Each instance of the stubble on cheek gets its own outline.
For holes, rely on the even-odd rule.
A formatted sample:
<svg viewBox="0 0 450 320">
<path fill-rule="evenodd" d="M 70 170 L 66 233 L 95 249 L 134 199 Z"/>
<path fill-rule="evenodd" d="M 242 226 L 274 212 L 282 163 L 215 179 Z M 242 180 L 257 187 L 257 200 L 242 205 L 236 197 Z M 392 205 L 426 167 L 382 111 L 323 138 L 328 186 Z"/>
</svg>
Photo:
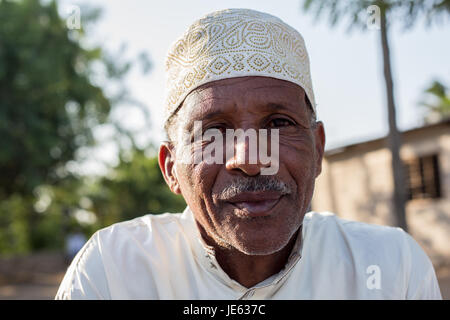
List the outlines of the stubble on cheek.
<svg viewBox="0 0 450 320">
<path fill-rule="evenodd" d="M 206 167 L 204 163 L 198 164 L 183 164 L 179 166 L 180 177 L 183 181 L 180 183 L 183 195 L 194 216 L 203 238 L 210 238 L 217 244 L 224 247 L 229 247 L 229 243 L 220 236 L 221 223 L 218 215 L 222 210 L 216 207 L 211 198 L 212 188 L 213 190 L 211 181 L 214 181 L 214 168 L 210 166 Z"/>
</svg>

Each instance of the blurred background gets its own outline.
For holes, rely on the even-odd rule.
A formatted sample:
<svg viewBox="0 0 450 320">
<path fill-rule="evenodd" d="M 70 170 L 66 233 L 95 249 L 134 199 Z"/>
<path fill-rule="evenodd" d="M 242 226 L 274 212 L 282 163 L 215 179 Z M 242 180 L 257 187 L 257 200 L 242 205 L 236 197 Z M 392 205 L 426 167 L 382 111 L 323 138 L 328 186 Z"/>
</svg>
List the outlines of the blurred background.
<svg viewBox="0 0 450 320">
<path fill-rule="evenodd" d="M 387 1 L 341 0 L 287 0 L 282 2 L 265 0 L 175 1 L 104 0 L 99 1 L 0 0 L 0 299 L 52 299 L 71 259 L 92 234 L 100 228 L 149 213 L 180 212 L 185 208 L 184 200 L 168 191 L 159 169 L 156 156 L 158 145 L 163 139 L 164 57 L 169 47 L 195 19 L 215 10 L 236 7 L 246 7 L 275 15 L 298 30 L 304 37 L 309 53 L 319 120 L 324 122 L 327 139 L 323 171 L 317 182 L 311 210 L 331 211 L 344 218 L 378 224 L 402 227 L 414 237 L 431 258 L 436 269 L 444 299 L 450 297 L 450 0 Z"/>
</svg>

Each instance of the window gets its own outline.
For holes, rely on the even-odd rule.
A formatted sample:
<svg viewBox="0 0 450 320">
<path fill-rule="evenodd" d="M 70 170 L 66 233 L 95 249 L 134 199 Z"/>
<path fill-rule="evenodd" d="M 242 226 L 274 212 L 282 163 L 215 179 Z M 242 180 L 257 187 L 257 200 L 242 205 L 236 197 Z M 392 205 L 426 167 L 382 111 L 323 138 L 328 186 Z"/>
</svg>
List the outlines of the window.
<svg viewBox="0 0 450 320">
<path fill-rule="evenodd" d="M 437 154 L 433 154 L 405 161 L 406 173 L 405 171 L 407 182 L 407 200 L 418 199 L 437 198 L 441 197 L 440 178 L 438 155 Z"/>
</svg>

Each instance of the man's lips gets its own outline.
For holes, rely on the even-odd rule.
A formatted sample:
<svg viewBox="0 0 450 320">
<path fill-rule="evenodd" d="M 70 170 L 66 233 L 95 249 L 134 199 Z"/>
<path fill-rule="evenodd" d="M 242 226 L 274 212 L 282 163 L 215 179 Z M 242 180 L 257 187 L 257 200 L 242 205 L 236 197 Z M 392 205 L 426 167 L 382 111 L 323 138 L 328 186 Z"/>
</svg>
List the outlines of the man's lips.
<svg viewBox="0 0 450 320">
<path fill-rule="evenodd" d="M 231 204 L 239 209 L 243 211 L 244 215 L 251 217 L 255 217 L 266 216 L 270 214 L 270 210 L 278 203 L 283 194 L 279 192 L 269 191 L 264 192 L 247 192 L 241 193 L 235 196 L 228 199 L 222 199 Z"/>
</svg>

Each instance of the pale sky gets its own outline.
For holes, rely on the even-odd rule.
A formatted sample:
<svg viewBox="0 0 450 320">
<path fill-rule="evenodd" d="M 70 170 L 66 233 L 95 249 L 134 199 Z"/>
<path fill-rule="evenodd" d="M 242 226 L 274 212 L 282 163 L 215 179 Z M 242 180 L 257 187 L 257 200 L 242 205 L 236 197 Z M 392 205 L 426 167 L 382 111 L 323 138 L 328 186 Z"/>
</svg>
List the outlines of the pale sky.
<svg viewBox="0 0 450 320">
<path fill-rule="evenodd" d="M 388 129 L 379 32 L 375 30 L 360 31 L 356 30 L 349 34 L 344 25 L 331 28 L 325 19 L 314 23 L 312 14 L 306 16 L 301 10 L 301 0 L 238 0 L 215 1 L 201 0 L 176 1 L 114 0 L 89 1 L 89 4 L 103 8 L 103 14 L 92 30 L 92 40 L 110 49 L 117 50 L 123 42 L 128 45 L 127 56 L 132 57 L 143 51 L 147 52 L 153 64 L 152 70 L 145 75 L 135 72 L 128 77 L 128 86 L 133 96 L 148 105 L 153 123 L 147 134 L 157 146 L 164 136 L 162 129 L 165 80 L 164 69 L 164 57 L 171 43 L 182 34 L 189 25 L 203 15 L 219 9 L 232 8 L 249 8 L 275 15 L 299 31 L 305 40 L 310 59 L 313 85 L 317 106 L 318 118 L 324 122 L 327 139 L 326 150 L 351 143 L 384 136 Z M 424 89 L 436 78 L 450 86 L 450 23 L 426 28 L 423 23 L 418 23 L 414 29 L 404 32 L 398 27 L 392 29 L 390 33 L 391 55 L 393 70 L 398 123 L 401 131 L 421 125 L 422 115 L 418 103 L 422 98 Z M 85 173 L 98 171 L 95 160 L 111 161 L 115 154 L 114 145 L 103 143 L 92 154 L 92 160 Z M 116 114 L 126 126 L 138 127 L 143 125 L 142 116 L 135 110 L 125 106 Z M 60 0 L 61 4 L 80 4 L 86 1 Z M 108 135 L 108 130 L 99 130 L 97 135 L 101 140 Z"/>
</svg>

